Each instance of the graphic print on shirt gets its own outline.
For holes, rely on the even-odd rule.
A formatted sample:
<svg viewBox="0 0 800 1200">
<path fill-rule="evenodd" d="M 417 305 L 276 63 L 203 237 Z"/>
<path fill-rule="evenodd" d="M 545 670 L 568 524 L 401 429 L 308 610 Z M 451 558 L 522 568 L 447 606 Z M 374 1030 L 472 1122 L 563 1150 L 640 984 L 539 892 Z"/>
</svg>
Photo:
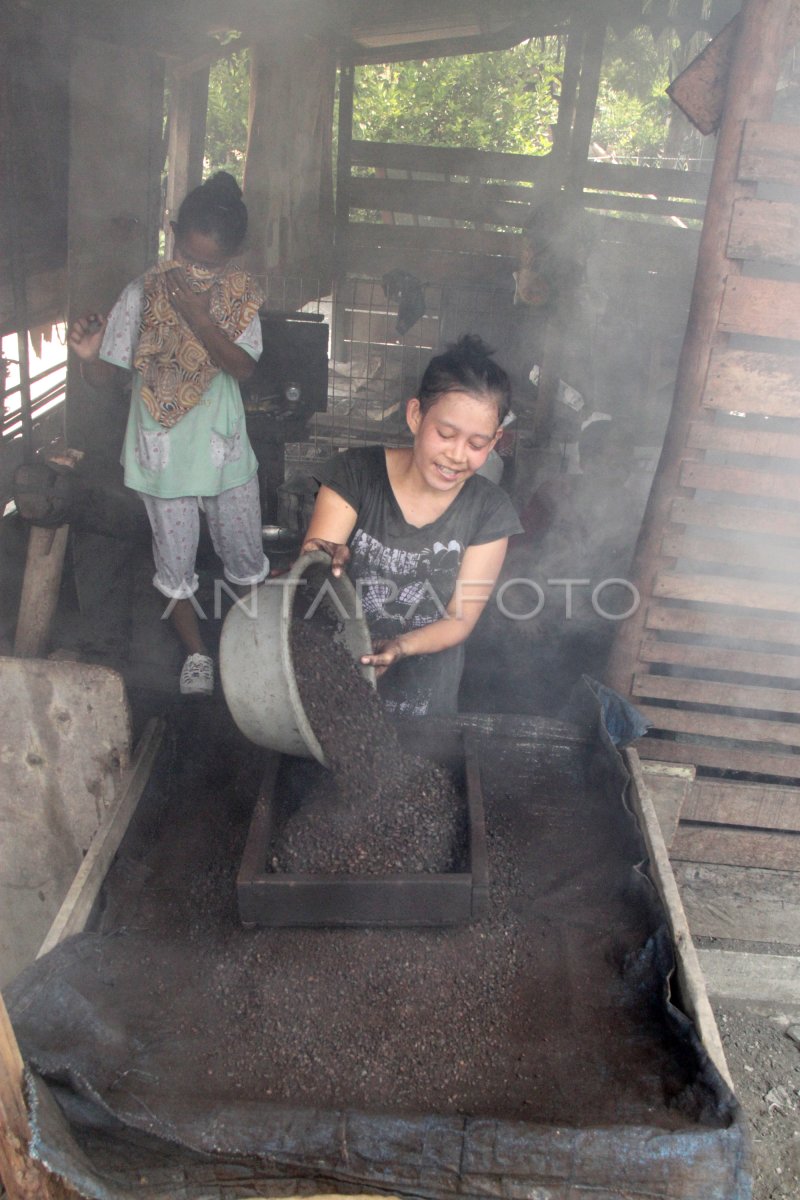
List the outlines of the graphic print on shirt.
<svg viewBox="0 0 800 1200">
<path fill-rule="evenodd" d="M 361 599 L 362 609 L 373 639 L 387 639 L 398 635 L 406 630 L 426 625 L 445 616 L 447 605 L 453 593 L 464 550 L 458 540 L 452 540 L 446 545 L 438 541 L 418 552 L 388 547 L 359 527 L 350 541 L 351 556 L 350 575 L 356 580 Z"/>
</svg>

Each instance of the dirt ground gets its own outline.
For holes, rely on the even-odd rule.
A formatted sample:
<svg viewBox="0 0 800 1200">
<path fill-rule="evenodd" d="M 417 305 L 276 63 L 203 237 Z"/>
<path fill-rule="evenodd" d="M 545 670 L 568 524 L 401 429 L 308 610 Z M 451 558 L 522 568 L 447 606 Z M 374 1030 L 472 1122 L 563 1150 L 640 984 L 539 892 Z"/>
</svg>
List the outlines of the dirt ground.
<svg viewBox="0 0 800 1200">
<path fill-rule="evenodd" d="M 753 1200 L 796 1200 L 800 1195 L 800 1022 L 790 1023 L 787 1017 L 769 1018 L 742 1007 L 716 1002 L 713 1007 L 736 1094 L 747 1115 L 752 1144 Z"/>
</svg>

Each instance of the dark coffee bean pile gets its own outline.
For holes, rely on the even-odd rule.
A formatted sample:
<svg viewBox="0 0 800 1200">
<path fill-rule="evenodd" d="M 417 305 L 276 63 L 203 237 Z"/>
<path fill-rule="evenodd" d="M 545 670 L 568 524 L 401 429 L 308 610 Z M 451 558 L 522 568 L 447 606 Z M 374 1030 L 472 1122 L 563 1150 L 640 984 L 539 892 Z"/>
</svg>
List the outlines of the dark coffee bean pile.
<svg viewBox="0 0 800 1200">
<path fill-rule="evenodd" d="M 330 767 L 278 833 L 270 855 L 273 869 L 294 873 L 368 875 L 450 871 L 461 868 L 466 840 L 465 805 L 447 771 L 405 752 L 375 690 L 364 679 L 348 650 L 314 621 L 295 620 L 291 628 L 291 647 L 296 680 L 305 711 Z"/>
</svg>

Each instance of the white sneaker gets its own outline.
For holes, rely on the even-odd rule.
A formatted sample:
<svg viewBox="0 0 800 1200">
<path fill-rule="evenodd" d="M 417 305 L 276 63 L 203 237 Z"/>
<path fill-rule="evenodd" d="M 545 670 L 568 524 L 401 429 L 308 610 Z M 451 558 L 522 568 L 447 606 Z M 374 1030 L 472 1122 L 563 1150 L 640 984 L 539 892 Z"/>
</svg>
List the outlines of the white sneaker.
<svg viewBox="0 0 800 1200">
<path fill-rule="evenodd" d="M 211 657 L 199 653 L 195 653 L 188 656 L 183 665 L 180 676 L 180 694 L 185 695 L 212 695 L 214 688 L 214 666 Z"/>
</svg>

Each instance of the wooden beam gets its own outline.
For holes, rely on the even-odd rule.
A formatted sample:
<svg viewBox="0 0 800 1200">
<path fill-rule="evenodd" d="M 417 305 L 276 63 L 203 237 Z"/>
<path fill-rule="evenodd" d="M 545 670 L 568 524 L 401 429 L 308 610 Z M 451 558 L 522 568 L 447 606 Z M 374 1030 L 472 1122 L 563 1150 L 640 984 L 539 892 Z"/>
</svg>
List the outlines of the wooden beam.
<svg viewBox="0 0 800 1200">
<path fill-rule="evenodd" d="M 356 166 L 376 166 L 441 174 L 523 182 L 534 182 L 547 172 L 548 155 L 530 156 L 465 148 L 439 147 L 423 147 L 398 143 L 367 142 L 353 139 L 351 165 Z"/>
<path fill-rule="evenodd" d="M 646 704 L 637 704 L 638 710 L 655 729 L 709 738 L 732 739 L 771 746 L 787 746 L 800 749 L 800 724 L 743 717 L 676 708 L 658 707 Z M 733 766 L 734 747 L 729 747 L 729 757 L 730 769 L 747 769 L 763 774 L 789 774 L 786 770 L 770 771 L 768 765 L 757 767 L 753 759 L 750 768 L 738 768 Z M 792 777 L 800 777 L 800 755 L 794 761 L 794 771 Z M 653 756 L 658 758 L 665 755 L 659 742 L 658 752 Z M 769 756 L 765 750 L 762 761 L 767 765 Z M 757 744 L 749 748 L 757 752 L 760 748 Z M 688 761 L 695 761 L 689 756 Z"/>
<path fill-rule="evenodd" d="M 800 538 L 800 514 L 771 508 L 749 508 L 742 505 L 701 501 L 693 498 L 678 498 L 672 502 L 670 520 L 677 525 L 697 526 L 713 530 L 717 529 L 769 535 L 776 538 Z M 792 440 L 789 436 L 788 441 L 791 447 Z M 774 435 L 780 438 L 784 435 Z"/>
<path fill-rule="evenodd" d="M 761 653 L 748 650 L 735 650 L 729 647 L 687 644 L 683 642 L 667 641 L 648 636 L 643 643 L 641 651 L 641 660 L 646 663 L 674 664 L 695 669 L 730 672 L 796 680 L 800 679 L 800 655 L 788 655 L 783 652 Z"/>
<path fill-rule="evenodd" d="M 628 747 L 623 753 L 631 778 L 630 798 L 644 838 L 648 854 L 650 873 L 663 904 L 676 953 L 677 971 L 681 994 L 688 1014 L 693 1021 L 708 1053 L 720 1073 L 733 1089 L 719 1033 L 709 1001 L 688 923 L 661 834 L 647 779 L 635 747 Z"/>
<path fill-rule="evenodd" d="M 695 781 L 689 790 L 681 812 L 681 819 L 688 821 L 750 827 L 748 828 L 800 833 L 800 789 L 795 787 L 705 779 Z"/>
<path fill-rule="evenodd" d="M 106 812 L 60 908 L 37 954 L 38 959 L 66 938 L 83 930 L 109 868 L 115 856 L 148 781 L 164 736 L 165 723 L 163 718 L 152 718 L 142 734 L 130 765 L 120 783 L 116 799 Z"/>
<path fill-rule="evenodd" d="M 662 552 L 665 558 L 684 559 L 739 568 L 748 568 L 763 573 L 767 571 L 797 575 L 800 571 L 800 561 L 786 544 L 772 540 L 744 539 L 740 537 L 701 536 L 668 532 L 662 541 Z"/>
<path fill-rule="evenodd" d="M 356 209 L 383 210 L 390 212 L 512 226 L 521 229 L 530 220 L 534 189 L 519 187 L 512 188 L 518 194 L 515 201 L 504 200 L 502 193 L 512 189 L 500 185 L 485 185 L 478 187 L 465 183 L 452 183 L 440 181 L 353 177 L 349 181 L 349 206 Z"/>
<path fill-rule="evenodd" d="M 644 167 L 588 161 L 585 165 L 583 180 L 584 188 L 638 193 L 644 195 L 654 195 L 666 198 L 686 198 L 703 204 L 707 198 L 710 176 L 703 171 L 686 171 L 670 168 Z"/>
<path fill-rule="evenodd" d="M 677 832 L 682 810 L 693 783 L 696 772 L 694 766 L 677 766 L 673 764 L 655 761 L 650 762 L 642 761 L 641 768 L 648 785 L 653 805 L 657 814 L 665 845 L 669 851 Z"/>
<path fill-rule="evenodd" d="M 800 416 L 800 356 L 753 351 L 731 350 L 721 345 L 712 352 L 702 404 L 704 408 L 794 418 Z"/>
<path fill-rule="evenodd" d="M 412 250 L 500 255 L 511 258 L 515 255 L 518 239 L 516 234 L 455 228 L 388 225 L 368 222 L 357 222 L 350 225 L 348 236 L 352 247 L 365 246 L 386 248 L 402 253 L 407 248 Z"/>
<path fill-rule="evenodd" d="M 4 1001 L 0 994 L 0 1177 L 8 1200 L 64 1200 L 68 1197 L 78 1200 L 78 1194 L 67 1187 L 28 1155 L 31 1133 L 24 1093 L 24 1068 L 22 1059 Z"/>
<path fill-rule="evenodd" d="M 728 333 L 800 341 L 800 282 L 730 275 L 726 281 L 719 321 L 719 330 Z"/>
<path fill-rule="evenodd" d="M 717 707 L 726 707 L 737 710 L 752 710 L 766 713 L 800 713 L 800 690 L 785 688 L 775 688 L 747 685 L 736 682 L 722 683 L 708 680 L 652 674 L 635 674 L 632 692 L 633 696 L 650 699 L 675 700 L 685 703 Z M 800 742 L 800 725 L 797 730 L 797 741 Z"/>
<path fill-rule="evenodd" d="M 709 742 L 702 739 L 675 741 L 650 735 L 637 743 L 641 758 L 680 763 L 726 771 L 734 770 L 777 779 L 798 780 L 798 759 L 796 755 L 776 753 L 756 746 L 749 748 L 731 746 L 730 742 Z M 652 710 L 657 713 L 661 710 Z"/>
<path fill-rule="evenodd" d="M 747 609 L 760 609 L 785 613 L 800 613 L 800 586 L 777 583 L 762 582 L 718 575 L 683 574 L 676 572 L 663 572 L 656 577 L 652 591 L 653 597 L 720 605 L 727 605 Z"/>
<path fill-rule="evenodd" d="M 763 428 L 756 429 L 740 420 L 734 425 L 716 425 L 701 421 L 694 422 L 691 427 L 687 444 L 689 448 L 768 457 L 772 459 L 800 459 L 800 435 L 784 432 L 765 432 Z"/>
<path fill-rule="evenodd" d="M 32 525 L 29 532 L 28 548 L 13 651 L 17 657 L 34 658 L 43 656 L 47 645 L 50 629 L 57 604 L 61 581 L 63 564 L 69 531 L 68 525 L 51 528 Z"/>
<path fill-rule="evenodd" d="M 793 186 L 800 186 L 800 149 L 798 145 L 797 126 L 750 120 L 745 125 L 739 167 L 739 179 Z"/>
<path fill-rule="evenodd" d="M 762 470 L 687 461 L 683 463 L 680 474 L 681 487 L 713 492 L 727 493 L 740 496 L 792 502 L 797 499 L 800 488 L 800 478 L 795 472 L 769 470 L 769 459 L 762 462 Z"/>
<path fill-rule="evenodd" d="M 785 871 L 800 871 L 800 835 L 793 833 L 782 834 L 770 831 L 734 829 L 719 826 L 683 825 L 679 827 L 671 849 L 673 859 L 725 864 Z"/>
<path fill-rule="evenodd" d="M 800 205 L 790 203 L 752 198 L 743 198 L 734 205 L 731 227 L 728 243 L 728 254 L 729 258 L 800 267 Z"/>
<path fill-rule="evenodd" d="M 204 65 L 190 74 L 183 72 L 171 71 L 168 77 L 169 94 L 170 98 L 168 120 L 168 145 L 167 156 L 168 170 L 165 215 L 168 220 L 177 220 L 179 206 L 187 193 L 202 182 L 208 101 L 209 65 Z M 165 230 L 168 254 L 172 252 L 173 238 L 168 224 Z"/>
<path fill-rule="evenodd" d="M 800 957 L 749 953 L 734 951 L 705 949 L 698 951 L 699 962 L 704 974 L 709 994 L 714 999 L 743 1002 L 750 1006 L 763 1005 L 769 1010 L 800 1012 Z"/>
<path fill-rule="evenodd" d="M 655 603 L 647 606 L 646 623 L 648 629 L 669 631 L 696 635 L 718 641 L 722 639 L 743 639 L 750 645 L 757 642 L 777 644 L 788 646 L 800 646 L 800 624 L 795 619 L 789 620 L 762 618 L 732 614 L 716 607 L 705 610 L 682 608 Z"/>
<path fill-rule="evenodd" d="M 752 867 L 743 867 L 720 864 L 673 862 L 673 870 L 693 935 L 789 945 L 797 944 L 800 927 L 800 874 Z"/>
</svg>

